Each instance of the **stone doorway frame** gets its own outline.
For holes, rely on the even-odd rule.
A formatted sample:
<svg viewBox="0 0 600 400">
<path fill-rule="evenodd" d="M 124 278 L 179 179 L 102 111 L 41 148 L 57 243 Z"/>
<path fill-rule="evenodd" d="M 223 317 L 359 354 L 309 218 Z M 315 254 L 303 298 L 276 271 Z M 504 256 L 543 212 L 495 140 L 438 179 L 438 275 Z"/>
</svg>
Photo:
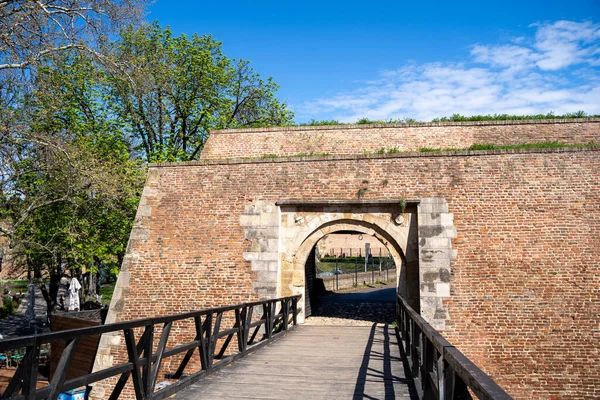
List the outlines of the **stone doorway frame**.
<svg viewBox="0 0 600 400">
<path fill-rule="evenodd" d="M 374 236 L 388 249 L 397 267 L 396 284 L 402 295 L 408 298 L 412 297 L 412 304 L 418 308 L 419 303 L 418 264 L 417 209 L 418 201 L 413 200 L 405 201 L 401 209 L 400 200 L 383 200 L 375 201 L 347 200 L 345 201 L 284 201 L 276 203 L 280 210 L 280 235 L 279 258 L 280 264 L 279 295 L 304 294 L 305 286 L 305 267 L 308 256 L 318 241 L 328 234 L 341 231 L 351 231 Z M 410 287 L 407 280 L 412 280 L 412 293 L 409 293 Z M 303 310 L 305 297 L 301 299 Z"/>
<path fill-rule="evenodd" d="M 248 206 L 240 217 L 240 224 L 244 229 L 244 237 L 251 242 L 250 251 L 243 254 L 245 260 L 250 261 L 252 270 L 257 272 L 257 280 L 253 283 L 255 291 L 261 299 L 294 294 L 304 294 L 304 268 L 308 255 L 318 240 L 327 234 L 342 230 L 351 230 L 376 236 L 390 251 L 398 267 L 397 282 L 402 282 L 403 274 L 418 271 L 417 279 L 412 276 L 404 275 L 406 282 L 418 282 L 403 294 L 422 316 L 436 329 L 443 330 L 449 317 L 444 302 L 450 296 L 451 264 L 457 253 L 452 248 L 452 240 L 457 234 L 452 214 L 448 212 L 448 204 L 444 198 L 422 198 L 414 200 L 404 200 L 409 213 L 394 212 L 393 208 L 399 204 L 400 200 L 277 201 L 279 202 L 259 200 Z M 397 229 L 404 223 L 395 219 L 399 215 L 408 219 L 409 229 Z M 298 212 L 311 213 L 311 209 L 314 215 L 293 215 Z M 416 226 L 416 235 L 411 233 L 412 226 Z"/>
</svg>

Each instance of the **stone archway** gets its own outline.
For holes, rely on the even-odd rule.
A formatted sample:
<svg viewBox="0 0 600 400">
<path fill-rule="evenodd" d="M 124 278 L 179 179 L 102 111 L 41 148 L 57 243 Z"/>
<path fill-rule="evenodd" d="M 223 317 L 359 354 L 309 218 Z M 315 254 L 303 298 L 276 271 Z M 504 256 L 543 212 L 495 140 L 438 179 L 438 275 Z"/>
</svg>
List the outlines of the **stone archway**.
<svg viewBox="0 0 600 400">
<path fill-rule="evenodd" d="M 257 278 L 252 285 L 260 299 L 304 293 L 304 267 L 308 255 L 318 240 L 329 233 L 342 230 L 348 230 L 371 234 L 381 240 L 391 252 L 398 269 L 398 282 L 407 284 L 398 286 L 399 291 L 422 316 L 438 330 L 443 330 L 449 316 L 443 302 L 450 297 L 451 263 L 456 255 L 451 242 L 457 236 L 452 214 L 448 212 L 448 204 L 444 198 L 422 198 L 417 200 L 331 201 L 256 201 L 246 207 L 240 218 L 240 224 L 244 229 L 244 238 L 250 241 L 249 251 L 243 254 L 244 259 L 250 262 L 252 270 L 257 272 Z"/>
<path fill-rule="evenodd" d="M 292 282 L 287 282 L 290 286 L 290 293 L 297 294 L 304 294 L 306 283 L 304 279 L 306 262 L 317 242 L 325 236 L 332 233 L 342 231 L 352 231 L 373 236 L 376 238 L 388 249 L 397 268 L 396 279 L 396 286 L 398 291 L 406 298 L 413 298 L 413 304 L 418 307 L 418 302 L 414 302 L 414 298 L 418 300 L 418 269 L 411 274 L 408 273 L 408 265 L 404 252 L 398 242 L 377 225 L 358 220 L 346 219 L 332 221 L 327 223 L 313 231 L 300 245 L 294 255 L 292 265 L 293 265 Z M 306 303 L 307 299 L 304 295 L 301 301 L 302 310 L 306 310 Z M 407 282 L 407 276 L 412 276 L 413 282 Z M 418 264 L 413 263 L 412 268 L 418 268 Z M 301 322 L 304 318 L 304 311 L 300 318 Z M 286 282 L 282 282 L 283 287 Z"/>
<path fill-rule="evenodd" d="M 308 257 L 317 242 L 326 235 L 340 231 L 352 231 L 374 236 L 389 250 L 397 268 L 397 288 L 418 310 L 419 299 L 418 245 L 416 203 L 400 210 L 398 202 L 386 202 L 366 204 L 361 202 L 357 204 L 295 205 L 281 205 L 279 258 L 280 272 L 278 283 L 279 295 L 304 294 L 305 288 L 305 265 Z"/>
</svg>

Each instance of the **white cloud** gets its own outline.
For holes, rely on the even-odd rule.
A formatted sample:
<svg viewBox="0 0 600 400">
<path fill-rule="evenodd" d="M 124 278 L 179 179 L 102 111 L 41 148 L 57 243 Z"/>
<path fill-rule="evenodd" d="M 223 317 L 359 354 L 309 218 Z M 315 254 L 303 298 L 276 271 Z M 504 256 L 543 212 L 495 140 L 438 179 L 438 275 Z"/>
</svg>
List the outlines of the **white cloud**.
<svg viewBox="0 0 600 400">
<path fill-rule="evenodd" d="M 589 22 L 558 21 L 551 23 L 534 24 L 529 27 L 536 30 L 532 37 L 519 37 L 512 40 L 512 44 L 491 45 L 477 44 L 471 47 L 471 58 L 463 63 L 446 63 L 442 62 L 423 64 L 410 63 L 395 70 L 382 71 L 375 79 L 365 82 L 363 88 L 306 103 L 297 112 L 301 115 L 352 122 L 364 117 L 372 119 L 395 119 L 408 117 L 425 120 L 456 113 L 470 115 L 495 113 L 524 114 L 546 113 L 552 111 L 558 114 L 583 110 L 591 114 L 600 114 L 600 81 L 598 70 L 600 63 L 600 25 Z"/>
</svg>

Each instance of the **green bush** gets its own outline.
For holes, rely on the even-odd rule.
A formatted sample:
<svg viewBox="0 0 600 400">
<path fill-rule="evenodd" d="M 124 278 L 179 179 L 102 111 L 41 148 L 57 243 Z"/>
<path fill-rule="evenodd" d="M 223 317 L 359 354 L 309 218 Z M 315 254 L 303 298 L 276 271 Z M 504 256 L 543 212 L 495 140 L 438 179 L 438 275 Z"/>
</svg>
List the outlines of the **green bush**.
<svg viewBox="0 0 600 400">
<path fill-rule="evenodd" d="M 3 300 L 4 302 L 3 306 L 1 307 L 0 308 L 0 318 L 4 318 L 9 316 L 13 314 L 15 311 L 15 309 L 12 298 L 11 296 L 4 296 Z"/>
</svg>

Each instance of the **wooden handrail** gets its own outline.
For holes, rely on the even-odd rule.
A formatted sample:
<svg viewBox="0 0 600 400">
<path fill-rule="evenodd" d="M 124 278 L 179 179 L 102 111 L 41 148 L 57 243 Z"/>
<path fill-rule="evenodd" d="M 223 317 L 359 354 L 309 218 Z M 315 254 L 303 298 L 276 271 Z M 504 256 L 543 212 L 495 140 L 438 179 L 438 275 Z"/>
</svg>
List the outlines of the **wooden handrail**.
<svg viewBox="0 0 600 400">
<path fill-rule="evenodd" d="M 397 318 L 403 349 L 407 357 L 410 369 L 420 398 L 434 396 L 440 400 L 455 399 L 472 399 L 471 392 L 475 394 L 479 399 L 500 400 L 513 399 L 503 389 L 447 340 L 415 311 L 408 304 L 401 296 L 397 293 Z"/>
<path fill-rule="evenodd" d="M 137 400 L 148 399 L 164 399 L 195 382 L 203 376 L 217 370 L 280 336 L 296 326 L 297 316 L 302 310 L 298 307 L 300 295 L 207 309 L 185 313 L 69 330 L 47 333 L 0 341 L 0 352 L 18 348 L 26 348 L 25 356 L 0 399 L 56 399 L 59 393 L 90 384 L 112 377 L 119 377 L 110 397 L 117 398 L 131 377 Z M 66 376 L 79 343 L 83 337 L 114 332 L 123 333 L 128 356 L 128 361 L 99 371 L 67 380 Z M 41 345 L 59 340 L 67 342 L 52 380 L 46 387 L 37 389 L 35 384 Z M 196 334 L 193 340 L 167 349 L 166 347 L 173 322 L 192 319 Z M 174 373 L 166 374 L 172 379 L 179 379 L 175 384 L 154 391 L 163 360 L 184 352 L 185 356 Z M 183 376 L 183 372 L 196 350 L 200 357 L 200 369 L 196 372 Z M 231 318 L 234 322 L 233 327 L 221 327 L 224 314 L 232 312 Z M 237 351 L 230 350 L 230 354 L 225 355 L 234 336 L 237 336 Z M 135 339 L 134 328 L 144 328 L 144 333 Z M 154 340 L 155 325 L 160 325 L 162 333 Z M 253 312 L 263 312 L 258 320 L 252 321 Z M 257 335 L 262 328 L 262 336 L 257 340 Z M 225 338 L 220 343 L 218 338 Z"/>
</svg>

